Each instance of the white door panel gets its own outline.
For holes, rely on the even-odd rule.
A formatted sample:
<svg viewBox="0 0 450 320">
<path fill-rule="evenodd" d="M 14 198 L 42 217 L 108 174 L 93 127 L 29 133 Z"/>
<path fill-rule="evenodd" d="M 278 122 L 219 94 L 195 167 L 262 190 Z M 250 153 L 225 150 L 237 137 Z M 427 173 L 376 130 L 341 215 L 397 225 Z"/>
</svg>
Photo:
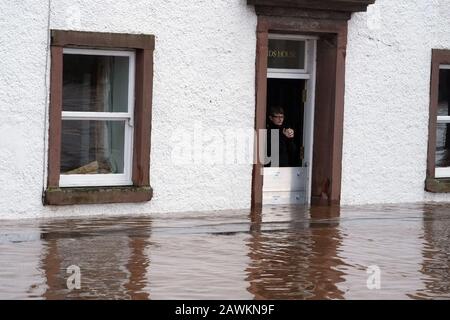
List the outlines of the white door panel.
<svg viewBox="0 0 450 320">
<path fill-rule="evenodd" d="M 305 184 L 307 173 L 307 168 L 301 167 L 265 167 L 264 172 L 263 191 L 305 191 Z"/>
<path fill-rule="evenodd" d="M 279 192 L 265 191 L 263 194 L 263 203 L 266 204 L 270 205 L 277 204 L 302 204 L 306 203 L 305 194 L 306 193 L 301 191 L 299 192 Z"/>
</svg>

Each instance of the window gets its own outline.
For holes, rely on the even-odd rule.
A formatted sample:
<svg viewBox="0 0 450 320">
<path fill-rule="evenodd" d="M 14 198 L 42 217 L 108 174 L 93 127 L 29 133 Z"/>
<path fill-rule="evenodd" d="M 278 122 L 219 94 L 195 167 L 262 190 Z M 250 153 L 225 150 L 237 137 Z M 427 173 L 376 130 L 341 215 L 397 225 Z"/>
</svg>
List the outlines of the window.
<svg viewBox="0 0 450 320">
<path fill-rule="evenodd" d="M 450 91 L 450 51 L 444 50 L 433 50 L 432 59 L 432 71 L 430 97 L 430 112 L 429 135 L 428 158 L 426 190 L 433 192 L 450 192 L 450 101 L 449 97 Z"/>
<path fill-rule="evenodd" d="M 436 140 L 435 163 L 435 178 L 445 178 L 450 177 L 450 110 L 449 105 L 450 101 L 448 97 L 450 82 L 450 65 L 440 65 L 439 70 L 438 100 L 437 113 Z"/>
<path fill-rule="evenodd" d="M 308 37 L 305 36 L 295 35 L 268 34 L 268 61 L 267 70 L 268 74 L 272 75 L 278 78 L 308 78 L 307 73 L 311 71 L 307 69 L 308 59 L 311 59 L 308 55 L 312 49 L 310 41 L 307 41 Z"/>
<path fill-rule="evenodd" d="M 80 32 L 52 30 L 52 35 L 49 137 L 48 184 L 44 199 L 44 204 L 69 204 L 149 201 L 152 194 L 149 178 L 151 107 L 154 37 L 150 35 L 138 35 Z"/>
<path fill-rule="evenodd" d="M 62 116 L 62 131 L 60 177 L 60 187 L 92 186 L 132 185 L 131 177 L 132 163 L 134 80 L 134 52 L 78 49 L 63 49 L 63 93 Z"/>
<path fill-rule="evenodd" d="M 268 63 L 268 69 L 275 69 L 279 72 L 292 72 L 292 70 L 300 72 L 305 72 L 306 57 L 305 52 L 306 41 L 299 40 L 295 40 L 280 38 L 281 36 L 276 37 L 276 35 L 271 35 L 272 38 L 269 38 Z"/>
</svg>

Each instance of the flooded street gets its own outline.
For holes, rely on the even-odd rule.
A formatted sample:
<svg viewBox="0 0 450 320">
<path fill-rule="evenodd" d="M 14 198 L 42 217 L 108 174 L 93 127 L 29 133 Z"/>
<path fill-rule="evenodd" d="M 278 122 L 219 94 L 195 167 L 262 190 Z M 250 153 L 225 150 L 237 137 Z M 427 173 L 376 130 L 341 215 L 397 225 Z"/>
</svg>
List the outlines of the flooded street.
<svg viewBox="0 0 450 320">
<path fill-rule="evenodd" d="M 450 299 L 450 205 L 415 205 L 331 208 L 276 207 L 263 209 L 262 214 L 251 214 L 247 211 L 199 213 L 187 216 L 174 214 L 152 216 L 79 218 L 46 220 L 0 221 L 0 299 L 9 299 L 250 299 Z M 69 266 L 79 267 L 81 277 L 80 289 L 68 290 Z M 367 281 L 379 267 L 379 289 L 368 289 Z"/>
</svg>

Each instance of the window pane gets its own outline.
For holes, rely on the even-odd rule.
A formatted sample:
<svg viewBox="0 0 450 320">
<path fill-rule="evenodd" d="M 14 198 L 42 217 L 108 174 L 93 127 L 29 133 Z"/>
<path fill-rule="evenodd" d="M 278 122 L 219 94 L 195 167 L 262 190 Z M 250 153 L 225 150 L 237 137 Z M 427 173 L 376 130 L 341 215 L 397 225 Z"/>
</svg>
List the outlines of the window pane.
<svg viewBox="0 0 450 320">
<path fill-rule="evenodd" d="M 76 54 L 64 54 L 63 63 L 63 111 L 102 112 L 128 112 L 128 106 L 129 57 L 88 55 Z"/>
<path fill-rule="evenodd" d="M 124 145 L 125 121 L 101 121 L 85 120 L 81 121 L 67 120 L 63 120 L 62 125 L 61 172 L 61 174 L 97 174 L 124 173 Z"/>
<path fill-rule="evenodd" d="M 450 116 L 449 101 L 448 97 L 450 82 L 450 70 L 448 69 L 442 69 L 440 70 L 439 81 L 439 95 L 438 112 L 438 116 Z"/>
<path fill-rule="evenodd" d="M 436 149 L 436 167 L 450 167 L 450 124 L 437 124 L 437 128 Z"/>
<path fill-rule="evenodd" d="M 450 124 L 445 123 L 441 123 L 437 124 L 436 147 L 436 152 L 435 156 L 436 160 L 436 167 L 450 167 Z M 439 86 L 438 109 L 438 116 L 450 116 L 449 100 L 448 95 L 449 95 L 450 77 L 450 70 L 446 69 L 441 69 L 439 77 Z"/>
<path fill-rule="evenodd" d="M 273 39 L 269 39 L 268 62 L 268 68 L 295 69 L 305 69 L 305 41 L 283 40 Z"/>
</svg>

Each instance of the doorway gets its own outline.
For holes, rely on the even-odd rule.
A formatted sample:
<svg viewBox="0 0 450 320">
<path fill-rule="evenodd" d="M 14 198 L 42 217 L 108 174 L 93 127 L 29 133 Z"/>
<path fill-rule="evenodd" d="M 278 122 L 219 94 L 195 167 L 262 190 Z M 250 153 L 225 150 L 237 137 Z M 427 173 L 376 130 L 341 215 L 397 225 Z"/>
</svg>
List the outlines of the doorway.
<svg viewBox="0 0 450 320">
<path fill-rule="evenodd" d="M 305 86 L 306 81 L 303 79 L 287 79 L 269 78 L 267 81 L 267 106 L 266 113 L 268 131 L 272 125 L 270 119 L 272 111 L 276 108 L 282 108 L 284 115 L 282 127 L 288 129 L 292 129 L 294 133 L 292 139 L 285 140 L 293 147 L 289 150 L 288 159 L 284 163 L 280 163 L 278 167 L 297 167 L 302 166 L 302 162 L 304 157 L 303 152 L 304 145 L 303 140 L 304 103 L 303 96 L 306 89 Z M 270 139 L 267 142 L 267 154 L 269 154 Z"/>
<path fill-rule="evenodd" d="M 315 54 L 316 39 L 312 37 L 285 35 L 269 35 L 268 66 L 266 104 L 266 127 L 267 131 L 266 142 L 266 159 L 263 170 L 263 204 L 309 204 L 310 200 L 312 151 L 314 104 Z"/>
<path fill-rule="evenodd" d="M 324 15 L 318 15 L 317 11 L 306 9 L 301 5 L 289 7 L 273 4 L 274 12 L 262 5 L 257 5 L 256 53 L 255 130 L 259 131 L 266 129 L 267 89 L 267 79 L 276 77 L 289 78 L 295 74 L 297 79 L 306 79 L 307 97 L 304 110 L 305 116 L 309 120 L 304 122 L 304 134 L 311 137 L 303 139 L 310 144 L 305 146 L 305 158 L 309 153 L 309 160 L 304 164 L 308 167 L 306 203 L 313 205 L 339 205 L 341 196 L 342 154 L 345 86 L 345 65 L 347 42 L 347 22 L 350 17 L 350 12 L 361 10 L 354 8 L 343 14 L 324 9 Z M 255 162 L 253 166 L 252 177 L 251 207 L 253 212 L 258 213 L 262 209 L 263 201 L 264 164 L 262 155 L 265 150 L 265 135 L 257 134 L 255 141 Z M 290 54 L 294 49 L 273 48 L 273 36 L 284 37 L 288 40 L 304 40 L 306 58 L 294 61 L 295 54 Z M 284 69 L 279 65 L 273 64 L 273 60 L 285 60 Z M 292 44 L 293 48 L 301 46 Z"/>
</svg>

